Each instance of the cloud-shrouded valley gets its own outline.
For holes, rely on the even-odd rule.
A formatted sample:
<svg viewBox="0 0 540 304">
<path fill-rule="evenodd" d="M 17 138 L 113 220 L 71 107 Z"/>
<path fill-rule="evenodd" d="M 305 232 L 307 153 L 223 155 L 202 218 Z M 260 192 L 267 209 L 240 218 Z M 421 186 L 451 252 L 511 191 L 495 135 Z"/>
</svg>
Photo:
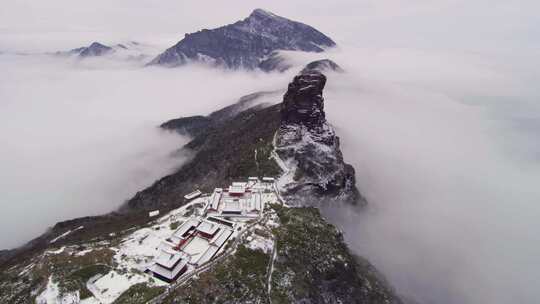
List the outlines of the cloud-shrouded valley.
<svg viewBox="0 0 540 304">
<path fill-rule="evenodd" d="M 192 156 L 178 152 L 191 138 L 157 128 L 163 121 L 183 116 L 204 115 L 237 101 L 241 96 L 258 91 L 284 91 L 295 74 L 309 61 L 328 57 L 340 65 L 346 73 L 329 73 L 324 95 L 327 117 L 340 137 L 345 160 L 355 167 L 357 187 L 369 203 L 364 209 L 342 205 L 325 205 L 321 213 L 344 232 L 348 247 L 374 264 L 403 298 L 415 303 L 535 303 L 540 295 L 536 287 L 540 281 L 540 186 L 540 94 L 536 85 L 540 77 L 538 30 L 540 23 L 533 12 L 540 8 L 535 1 L 413 1 L 406 4 L 393 1 L 339 1 L 326 3 L 274 1 L 234 1 L 226 3 L 163 1 L 157 4 L 146 1 L 100 1 L 78 5 L 61 0 L 46 4 L 18 0 L 0 13 L 0 132 L 2 147 L 0 154 L 0 249 L 8 249 L 24 244 L 59 221 L 114 211 L 133 195 L 179 167 Z M 190 32 L 231 23 L 242 18 L 258 6 L 311 25 L 333 38 L 339 47 L 323 53 L 282 52 L 294 67 L 284 73 L 218 69 L 195 64 L 173 69 L 144 65 Z M 55 53 L 90 45 L 94 40 L 110 45 L 136 43 L 131 52 L 120 50 L 109 56 L 82 59 Z M 280 103 L 282 98 L 273 96 L 260 102 Z"/>
</svg>

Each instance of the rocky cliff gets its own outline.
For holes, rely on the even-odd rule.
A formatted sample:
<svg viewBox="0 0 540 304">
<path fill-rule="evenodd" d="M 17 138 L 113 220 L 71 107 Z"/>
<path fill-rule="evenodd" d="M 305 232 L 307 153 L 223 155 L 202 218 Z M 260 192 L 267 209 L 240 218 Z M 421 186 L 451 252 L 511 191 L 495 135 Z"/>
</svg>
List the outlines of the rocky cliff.
<svg viewBox="0 0 540 304">
<path fill-rule="evenodd" d="M 287 19 L 261 9 L 256 9 L 245 19 L 229 25 L 210 30 L 206 29 L 190 34 L 186 34 L 185 38 L 158 56 L 148 64 L 150 65 L 177 66 L 185 64 L 191 61 L 208 63 L 214 65 L 235 69 L 239 68 L 254 69 L 273 52 L 277 50 L 292 50 L 310 52 L 322 52 L 327 48 L 335 46 L 334 41 L 314 28 L 305 24 Z"/>
<path fill-rule="evenodd" d="M 365 201 L 357 189 L 355 183 L 355 172 L 352 166 L 344 162 L 340 147 L 339 138 L 332 127 L 326 120 L 324 109 L 323 89 L 326 83 L 326 76 L 317 69 L 306 68 L 290 82 L 281 106 L 281 123 L 275 139 L 276 151 L 285 165 L 287 172 L 280 180 L 287 201 L 297 205 L 316 204 L 324 202 L 344 201 L 344 202 L 365 204 Z"/>
</svg>

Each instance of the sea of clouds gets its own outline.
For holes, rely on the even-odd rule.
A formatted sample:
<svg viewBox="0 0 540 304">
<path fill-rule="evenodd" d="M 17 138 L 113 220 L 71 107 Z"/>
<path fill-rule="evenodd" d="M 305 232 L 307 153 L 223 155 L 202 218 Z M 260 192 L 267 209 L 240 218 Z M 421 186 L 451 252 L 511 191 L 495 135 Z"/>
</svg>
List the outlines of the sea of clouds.
<svg viewBox="0 0 540 304">
<path fill-rule="evenodd" d="M 540 274 L 540 238 L 538 232 L 540 181 L 540 106 L 537 85 L 540 73 L 537 11 L 540 4 L 534 1 L 441 0 L 437 1 L 335 1 L 315 4 L 311 1 L 235 1 L 223 3 L 204 1 L 162 1 L 158 6 L 148 1 L 98 1 L 75 5 L 65 0 L 44 2 L 18 1 L 0 12 L 0 123 L 0 201 L 2 205 L 0 247 L 17 246 L 62 219 L 111 211 L 139 190 L 180 165 L 184 161 L 173 153 L 189 139 L 157 130 L 157 124 L 174 117 L 208 113 L 254 91 L 283 89 L 295 73 L 271 74 L 220 71 L 197 67 L 178 69 L 141 68 L 144 63 L 109 59 L 84 61 L 53 57 L 41 53 L 78 47 L 96 40 L 111 44 L 136 39 L 149 44 L 149 57 L 181 39 L 184 33 L 226 24 L 247 16 L 255 6 L 313 25 L 336 40 L 340 48 L 327 54 L 346 70 L 346 74 L 329 74 L 325 94 L 327 117 L 340 134 L 345 159 L 356 167 L 357 185 L 370 203 L 364 211 L 344 206 L 330 206 L 322 212 L 345 232 L 347 242 L 355 252 L 370 259 L 402 296 L 423 303 L 537 303 Z M 321 56 L 288 54 L 298 66 Z"/>
</svg>

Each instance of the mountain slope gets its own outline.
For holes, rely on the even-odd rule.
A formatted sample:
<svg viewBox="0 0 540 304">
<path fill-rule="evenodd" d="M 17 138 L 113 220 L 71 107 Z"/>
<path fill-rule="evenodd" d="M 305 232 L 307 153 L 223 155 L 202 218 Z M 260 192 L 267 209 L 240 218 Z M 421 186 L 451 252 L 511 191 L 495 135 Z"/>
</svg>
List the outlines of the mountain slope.
<svg viewBox="0 0 540 304">
<path fill-rule="evenodd" d="M 171 206 L 177 206 L 182 203 L 182 197 L 196 188 L 210 192 L 214 188 L 248 176 L 276 176 L 281 173 L 279 167 L 269 158 L 273 149 L 272 144 L 272 138 L 279 125 L 279 106 L 275 105 L 264 109 L 253 108 L 243 111 L 232 119 L 210 126 L 206 129 L 198 131 L 198 135 L 181 150 L 187 153 L 195 153 L 192 160 L 182 166 L 177 172 L 163 178 L 150 187 L 137 193 L 126 205 L 124 211 L 145 209 L 146 210 Z"/>
<path fill-rule="evenodd" d="M 276 50 L 293 50 L 309 52 L 322 52 L 327 48 L 335 46 L 335 41 L 308 25 L 281 17 L 261 9 L 256 9 L 245 19 L 229 25 L 210 30 L 206 29 L 190 34 L 186 34 L 185 38 L 158 56 L 148 64 L 150 65 L 177 66 L 193 61 L 203 62 L 234 69 L 241 68 L 252 69 L 257 68 L 262 60 Z"/>
<path fill-rule="evenodd" d="M 263 98 L 278 98 L 280 91 L 262 91 L 249 94 L 242 97 L 235 103 L 213 112 L 207 116 L 199 116 L 201 115 L 173 119 L 161 124 L 161 128 L 178 132 L 179 134 L 191 136 L 197 136 L 210 127 L 226 121 L 232 118 L 239 113 L 245 110 L 256 106 L 259 108 L 263 108 L 270 105 L 260 100 Z"/>
<path fill-rule="evenodd" d="M 149 218 L 148 211 L 158 209 L 162 215 L 185 204 L 182 196 L 196 188 L 206 191 L 249 176 L 280 176 L 283 172 L 278 162 L 297 163 L 304 169 L 302 175 L 294 174 L 290 182 L 300 191 L 291 191 L 291 187 L 283 188 L 287 203 L 310 204 L 318 200 L 329 201 L 355 197 L 354 173 L 347 170 L 339 149 L 339 140 L 325 119 L 322 94 L 326 76 L 308 68 L 291 82 L 282 104 L 273 105 L 253 103 L 248 98 L 205 117 L 212 122 L 195 131 L 193 140 L 181 149 L 181 153 L 192 153 L 192 159 L 175 172 L 141 191 L 125 204 L 122 211 L 100 216 L 86 217 L 58 223 L 52 229 L 23 248 L 5 253 L 6 260 L 0 266 L 0 303 L 29 303 L 50 290 L 56 290 L 66 296 L 88 297 L 90 292 L 86 284 L 94 275 L 105 274 L 112 280 L 121 272 L 132 278 L 131 287 L 116 299 L 129 302 L 135 299 L 148 299 L 163 292 L 162 286 L 138 284 L 147 279 L 139 270 L 130 269 L 129 262 L 118 248 L 130 243 L 136 253 L 146 237 L 139 232 L 168 235 L 173 223 Z M 344 243 L 341 233 L 321 217 L 317 209 L 308 207 L 292 208 L 273 206 L 275 216 L 267 218 L 267 223 L 257 223 L 252 235 L 246 236 L 235 253 L 224 262 L 177 289 L 166 299 L 165 303 L 307 303 L 399 303 L 399 299 L 370 264 L 352 254 Z M 328 154 L 321 158 L 323 153 L 312 156 L 298 142 L 283 135 L 294 128 L 301 129 L 302 135 L 315 139 L 317 151 Z M 269 246 L 261 246 L 259 241 L 262 237 Z M 285 152 L 294 145 L 293 154 Z M 329 172 L 329 179 L 320 172 Z M 313 166 L 313 170 L 302 166 Z"/>
<path fill-rule="evenodd" d="M 246 238 L 252 239 L 239 248 L 237 253 L 212 270 L 202 273 L 198 279 L 177 289 L 163 301 L 168 304 L 245 303 L 283 304 L 294 303 L 331 304 L 335 303 L 352 304 L 370 304 L 401 303 L 399 299 L 376 270 L 366 261 L 351 254 L 343 240 L 342 234 L 333 226 L 325 222 L 316 208 L 309 207 L 297 208 L 286 208 L 277 205 L 273 207 L 276 212 L 276 216 L 271 223 L 262 224 L 262 227 L 274 227 L 268 231 L 261 228 Z M 274 253 L 265 246 L 257 247 L 252 244 L 265 242 L 276 246 Z"/>
</svg>

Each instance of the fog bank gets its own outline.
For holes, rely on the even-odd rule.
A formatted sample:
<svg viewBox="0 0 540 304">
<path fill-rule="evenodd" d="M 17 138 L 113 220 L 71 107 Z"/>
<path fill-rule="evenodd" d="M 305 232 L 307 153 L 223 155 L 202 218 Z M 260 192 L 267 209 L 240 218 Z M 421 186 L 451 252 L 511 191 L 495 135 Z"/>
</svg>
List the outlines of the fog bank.
<svg viewBox="0 0 540 304">
<path fill-rule="evenodd" d="M 535 232 L 540 212 L 539 163 L 540 105 L 532 102 L 540 97 L 534 89 L 534 68 L 522 70 L 525 62 L 516 56 L 514 68 L 508 68 L 508 57 L 480 57 L 462 52 L 444 52 L 395 49 L 350 49 L 333 55 L 336 61 L 344 64 L 347 74 L 330 76 L 325 93 L 325 104 L 329 119 L 337 128 L 346 160 L 356 167 L 357 184 L 370 203 L 366 210 L 333 206 L 323 209 L 324 214 L 345 231 L 346 239 L 353 250 L 369 259 L 404 296 L 425 303 L 535 303 L 538 297 L 536 286 L 540 279 L 540 236 Z M 354 60 L 360 54 L 367 59 Z"/>
<path fill-rule="evenodd" d="M 260 81 L 261 75 L 239 72 L 231 73 L 198 67 L 183 69 L 140 68 L 139 63 L 110 61 L 114 59 L 75 60 L 43 55 L 24 56 L 5 54 L 0 56 L 0 132 L 2 147 L 0 154 L 0 200 L 3 210 L 0 216 L 0 248 L 7 248 L 20 245 L 41 233 L 55 222 L 81 216 L 106 213 L 118 208 L 125 200 L 182 164 L 185 158 L 173 155 L 189 139 L 170 133 L 161 131 L 156 127 L 166 120 L 183 116 L 207 113 L 234 102 L 241 96 L 259 90 L 272 89 L 286 85 L 286 78 L 269 76 Z"/>
</svg>

